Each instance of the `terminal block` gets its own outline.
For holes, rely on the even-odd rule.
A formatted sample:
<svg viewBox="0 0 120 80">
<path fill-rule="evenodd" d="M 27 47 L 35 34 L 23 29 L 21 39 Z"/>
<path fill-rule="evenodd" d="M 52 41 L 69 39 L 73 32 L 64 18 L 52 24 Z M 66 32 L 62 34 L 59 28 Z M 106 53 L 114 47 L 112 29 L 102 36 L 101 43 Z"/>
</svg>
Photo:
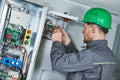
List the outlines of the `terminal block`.
<svg viewBox="0 0 120 80">
<path fill-rule="evenodd" d="M 6 65 L 14 67 L 22 68 L 22 61 L 21 60 L 17 60 L 12 58 L 3 58 L 2 64 L 3 63 L 5 65 Z"/>
</svg>

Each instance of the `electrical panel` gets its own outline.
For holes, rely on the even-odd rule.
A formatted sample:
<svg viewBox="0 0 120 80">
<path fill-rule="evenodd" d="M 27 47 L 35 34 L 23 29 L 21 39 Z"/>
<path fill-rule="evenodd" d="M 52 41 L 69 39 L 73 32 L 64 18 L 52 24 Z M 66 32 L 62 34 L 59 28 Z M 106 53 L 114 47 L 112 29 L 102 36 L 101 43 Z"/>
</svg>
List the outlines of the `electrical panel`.
<svg viewBox="0 0 120 80">
<path fill-rule="evenodd" d="M 44 27 L 43 38 L 45 38 L 51 40 L 51 37 L 53 29 L 57 27 L 61 27 L 66 30 L 67 30 L 68 25 L 69 27 L 69 22 L 72 21 L 76 21 L 77 22 L 78 21 L 78 17 L 75 17 L 67 14 L 67 12 L 62 13 L 55 11 L 48 11 L 48 13 L 45 23 Z"/>
<path fill-rule="evenodd" d="M 27 1 L 19 0 L 3 0 L 2 5 L 1 13 L 0 28 L 0 80 L 31 80 L 37 56 L 37 55 L 42 37 L 49 39 L 51 39 L 52 30 L 56 27 L 59 26 L 64 28 L 65 29 L 66 29 L 68 22 L 72 20 L 77 21 L 78 19 L 78 17 L 74 17 L 63 13 L 60 13 L 56 11 L 48 11 L 48 8 L 45 6 L 38 5 Z M 4 5 L 3 3 L 4 1 Z"/>
<path fill-rule="evenodd" d="M 40 34 L 41 35 L 43 30 L 47 9 L 47 7 L 42 6 L 25 1 L 19 0 L 5 0 L 4 3 L 5 3 L 4 6 L 2 13 L 3 12 L 0 24 L 0 80 L 31 80 L 31 77 L 34 69 L 34 65 L 38 51 L 40 43 L 41 38 Z"/>
</svg>

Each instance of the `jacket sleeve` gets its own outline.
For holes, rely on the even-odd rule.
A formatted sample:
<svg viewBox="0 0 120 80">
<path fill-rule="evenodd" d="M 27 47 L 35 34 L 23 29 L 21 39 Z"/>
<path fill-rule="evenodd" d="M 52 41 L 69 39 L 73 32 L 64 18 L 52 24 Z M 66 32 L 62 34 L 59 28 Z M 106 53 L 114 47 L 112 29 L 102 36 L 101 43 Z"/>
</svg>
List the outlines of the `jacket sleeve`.
<svg viewBox="0 0 120 80">
<path fill-rule="evenodd" d="M 93 64 L 92 63 L 92 57 L 91 52 L 85 50 L 82 51 L 78 53 L 74 53 L 66 54 L 65 49 L 63 44 L 57 41 L 53 42 L 53 43 L 51 51 L 51 61 L 53 70 L 55 70 L 63 72 L 70 72 L 81 71 L 86 70 L 92 68 Z M 89 52 L 89 54 L 87 53 Z"/>
<path fill-rule="evenodd" d="M 73 44 L 71 41 L 67 46 L 65 46 L 66 53 L 74 53 L 72 52 L 77 53 L 79 52 Z"/>
</svg>

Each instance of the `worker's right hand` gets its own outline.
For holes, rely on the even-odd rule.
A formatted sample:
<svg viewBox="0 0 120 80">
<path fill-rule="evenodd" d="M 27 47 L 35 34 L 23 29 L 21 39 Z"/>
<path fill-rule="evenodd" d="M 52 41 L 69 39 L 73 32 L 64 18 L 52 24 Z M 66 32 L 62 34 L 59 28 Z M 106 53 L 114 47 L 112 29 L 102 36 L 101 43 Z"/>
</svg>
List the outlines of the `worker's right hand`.
<svg viewBox="0 0 120 80">
<path fill-rule="evenodd" d="M 64 45 L 68 45 L 71 41 L 71 40 L 68 34 L 63 28 L 59 27 L 58 28 L 62 33 L 62 42 Z"/>
</svg>

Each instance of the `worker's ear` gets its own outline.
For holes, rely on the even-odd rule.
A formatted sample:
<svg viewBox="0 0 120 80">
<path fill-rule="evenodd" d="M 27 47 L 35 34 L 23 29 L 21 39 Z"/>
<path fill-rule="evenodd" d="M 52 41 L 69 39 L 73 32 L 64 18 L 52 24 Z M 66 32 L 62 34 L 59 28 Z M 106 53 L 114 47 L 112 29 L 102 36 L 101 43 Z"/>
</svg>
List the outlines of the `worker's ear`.
<svg viewBox="0 0 120 80">
<path fill-rule="evenodd" d="M 97 25 L 92 25 L 92 30 L 91 28 L 92 33 L 95 33 L 97 29 Z"/>
</svg>

